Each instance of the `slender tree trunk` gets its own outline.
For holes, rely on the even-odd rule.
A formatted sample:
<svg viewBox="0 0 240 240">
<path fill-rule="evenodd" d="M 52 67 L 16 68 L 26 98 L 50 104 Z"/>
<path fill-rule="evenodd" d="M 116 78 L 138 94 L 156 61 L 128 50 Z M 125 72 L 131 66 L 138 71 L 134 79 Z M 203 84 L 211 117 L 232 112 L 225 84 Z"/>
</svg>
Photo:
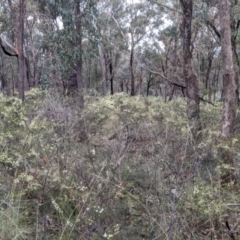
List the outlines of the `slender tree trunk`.
<svg viewBox="0 0 240 240">
<path fill-rule="evenodd" d="M 212 94 L 212 84 L 210 82 L 210 73 L 212 68 L 212 64 L 214 55 L 214 52 L 210 49 L 209 48 L 208 57 L 208 64 L 205 80 L 205 86 L 208 92 L 208 101 L 211 102 Z"/>
<path fill-rule="evenodd" d="M 146 93 L 148 97 L 149 95 L 149 93 L 151 85 L 152 80 L 154 80 L 154 77 L 153 77 L 151 72 L 148 73 L 147 86 L 147 93 Z"/>
<path fill-rule="evenodd" d="M 18 49 L 18 86 L 19 98 L 23 100 L 21 101 L 24 101 L 24 85 L 25 69 L 24 50 L 23 46 L 24 42 L 24 25 L 25 7 L 25 1 L 23 0 L 19 0 L 19 16 L 18 35 L 18 39 L 17 43 Z"/>
<path fill-rule="evenodd" d="M 231 141 L 233 136 L 235 122 L 236 116 L 236 112 L 237 96 L 236 98 L 237 86 L 235 80 L 235 75 L 233 57 L 231 37 L 230 14 L 230 0 L 219 0 L 219 12 L 221 31 L 221 36 L 222 58 L 223 80 L 223 98 L 224 104 L 222 124 L 222 139 L 226 141 L 229 146 L 229 149 L 222 149 L 222 158 L 224 163 L 230 165 L 233 169 L 234 165 L 233 160 L 233 156 L 230 149 L 231 145 Z M 228 182 L 234 180 L 234 171 L 231 169 L 226 172 L 222 177 L 223 182 Z"/>
<path fill-rule="evenodd" d="M 131 93 L 130 91 L 131 96 L 134 96 L 135 94 L 135 79 L 133 66 L 134 56 L 134 44 L 133 42 L 134 40 L 132 35 L 131 53 L 130 51 L 130 68 L 131 84 Z M 133 35 L 132 32 L 131 34 Z"/>
<path fill-rule="evenodd" d="M 124 80 L 122 78 L 120 81 L 120 92 L 124 92 Z"/>
<path fill-rule="evenodd" d="M 25 55 L 26 69 L 28 77 L 28 82 L 30 89 L 31 87 L 35 87 L 37 86 L 36 82 L 37 61 L 38 51 L 36 51 L 34 47 L 33 30 L 33 29 L 36 19 L 34 15 L 33 19 L 26 22 L 28 30 L 29 36 L 29 44 L 31 48 L 32 57 L 31 58 L 26 56 Z M 30 61 L 32 64 L 32 70 L 31 68 Z"/>
<path fill-rule="evenodd" d="M 92 64 L 92 60 L 90 59 L 89 58 L 87 67 L 88 71 L 88 81 L 87 85 L 88 83 L 87 87 L 90 88 L 91 86 L 91 74 Z"/>
<path fill-rule="evenodd" d="M 25 59 L 26 75 L 28 85 L 28 88 L 26 88 L 27 86 L 26 87 L 25 85 L 25 89 L 29 90 L 30 88 L 34 86 L 34 82 L 33 77 L 31 73 L 31 69 L 29 61 L 29 60 L 25 55 L 24 59 Z"/>
<path fill-rule="evenodd" d="M 137 91 L 138 91 L 138 95 L 141 95 L 142 91 L 143 76 L 143 71 L 144 70 L 140 69 L 139 81 L 136 87 Z"/>
<path fill-rule="evenodd" d="M 106 67 L 105 60 L 103 52 L 103 47 L 101 43 L 98 44 L 99 56 L 99 60 L 101 68 L 102 85 L 102 89 L 103 95 L 106 95 L 107 91 L 106 84 Z"/>
<path fill-rule="evenodd" d="M 109 65 L 110 79 L 111 94 L 112 96 L 114 93 L 113 79 L 114 77 L 113 72 L 113 68 L 112 59 L 111 57 Z"/>
<path fill-rule="evenodd" d="M 237 102 L 239 102 L 240 101 L 239 96 L 239 74 L 240 64 L 238 55 L 237 51 L 237 47 L 236 38 L 235 40 L 232 36 L 232 44 L 233 58 L 234 64 L 235 80 L 237 89 L 236 90 L 236 94 Z"/>
<path fill-rule="evenodd" d="M 180 0 L 181 5 L 183 14 L 183 18 L 181 28 L 182 39 L 183 51 L 183 73 L 185 78 L 186 84 L 186 90 L 188 110 L 188 117 L 191 123 L 192 127 L 192 131 L 194 135 L 195 135 L 200 128 L 199 114 L 200 114 L 198 86 L 198 82 L 197 77 L 192 65 L 191 41 L 191 33 L 192 15 L 193 1 L 191 0 Z"/>
<path fill-rule="evenodd" d="M 77 60 L 76 63 L 77 85 L 78 89 L 78 95 L 79 105 L 82 109 L 84 106 L 84 102 L 83 87 L 82 68 L 82 30 L 81 15 L 80 4 L 80 0 L 75 0 L 75 4 L 76 10 L 75 8 L 76 26 L 76 32 L 77 36 L 76 39 L 76 46 L 78 46 L 79 55 Z"/>
</svg>

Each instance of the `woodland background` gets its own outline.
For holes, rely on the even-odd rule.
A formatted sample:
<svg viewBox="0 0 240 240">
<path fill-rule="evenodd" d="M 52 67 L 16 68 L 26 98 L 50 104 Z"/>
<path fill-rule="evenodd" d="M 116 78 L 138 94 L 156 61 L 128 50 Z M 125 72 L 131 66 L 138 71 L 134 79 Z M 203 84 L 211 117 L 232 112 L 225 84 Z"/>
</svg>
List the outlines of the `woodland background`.
<svg viewBox="0 0 240 240">
<path fill-rule="evenodd" d="M 190 239 L 238 239 L 240 196 L 239 176 L 240 170 L 239 72 L 240 68 L 239 50 L 240 4 L 238 0 L 141 0 L 137 1 L 115 0 L 1 0 L 0 11 L 0 170 L 0 239 L 67 239 L 122 239 L 167 239 L 171 240 Z"/>
</svg>

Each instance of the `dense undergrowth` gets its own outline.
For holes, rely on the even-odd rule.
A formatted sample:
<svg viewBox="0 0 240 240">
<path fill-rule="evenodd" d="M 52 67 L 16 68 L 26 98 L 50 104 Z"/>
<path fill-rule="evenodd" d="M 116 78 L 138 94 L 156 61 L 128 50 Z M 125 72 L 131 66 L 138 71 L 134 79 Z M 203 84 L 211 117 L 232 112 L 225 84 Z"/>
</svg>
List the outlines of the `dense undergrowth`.
<svg viewBox="0 0 240 240">
<path fill-rule="evenodd" d="M 84 110 L 80 110 L 72 98 L 62 98 L 52 93 L 33 90 L 27 93 L 25 104 L 14 98 L 0 97 L 0 139 L 1 143 L 0 162 L 0 193 L 1 197 L 0 212 L 0 239 L 74 239 L 114 239 L 118 240 L 135 239 L 174 239 L 228 239 L 226 221 L 232 226 L 237 225 L 239 220 L 239 184 L 221 185 L 220 176 L 222 171 L 230 166 L 223 165 L 218 151 L 225 145 L 219 142 L 222 105 L 201 105 L 201 140 L 195 141 L 191 134 L 186 116 L 186 105 L 183 99 L 176 99 L 167 103 L 159 98 L 128 97 L 124 94 L 102 97 L 86 97 L 86 104 Z M 232 150 L 236 164 L 235 168 L 237 179 L 239 172 L 239 130 L 237 125 Z"/>
</svg>

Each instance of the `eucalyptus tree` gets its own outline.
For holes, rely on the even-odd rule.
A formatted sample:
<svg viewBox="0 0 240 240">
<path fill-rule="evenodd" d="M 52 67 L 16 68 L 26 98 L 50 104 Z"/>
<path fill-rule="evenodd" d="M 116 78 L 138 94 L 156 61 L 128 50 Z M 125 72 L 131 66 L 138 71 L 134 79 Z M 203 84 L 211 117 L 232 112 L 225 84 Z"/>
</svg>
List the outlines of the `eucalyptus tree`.
<svg viewBox="0 0 240 240">
<path fill-rule="evenodd" d="M 155 73 L 161 76 L 164 96 L 165 100 L 172 100 L 174 94 L 180 96 L 178 95 L 185 97 L 185 92 L 186 86 L 182 72 L 181 46 L 180 36 L 179 23 L 180 17 L 176 17 L 178 18 L 173 19 L 170 24 L 163 29 L 161 31 L 158 38 L 161 42 L 161 44 L 157 44 L 156 41 L 154 45 L 161 56 L 158 68 L 155 64 Z"/>
<path fill-rule="evenodd" d="M 3 13 L 4 20 L 1 25 L 1 46 L 5 53 L 4 60 L 4 65 L 10 61 L 7 55 L 15 56 L 18 58 L 11 58 L 12 69 L 11 74 L 6 74 L 4 68 L 1 72 L 4 76 L 4 85 L 3 83 L 4 92 L 11 93 L 17 85 L 21 99 L 24 99 L 24 91 L 28 90 L 31 87 L 37 86 L 40 80 L 42 69 L 41 62 L 44 57 L 42 53 L 43 40 L 46 29 L 46 20 L 44 16 L 39 13 L 37 6 L 33 1 L 13 1 L 9 0 L 4 2 L 1 9 L 1 17 Z M 8 76 L 13 75 L 12 79 Z"/>
<path fill-rule="evenodd" d="M 16 79 L 18 79 L 17 84 L 18 88 L 19 96 L 24 101 L 24 91 L 26 87 L 24 82 L 25 82 L 25 67 L 24 44 L 24 28 L 25 22 L 26 6 L 24 0 L 20 0 L 16 2 L 12 2 L 11 0 L 8 0 L 8 3 L 4 2 L 3 8 L 0 10 L 5 11 L 7 21 L 2 23 L 3 30 L 0 34 L 5 37 L 1 38 L 1 46 L 5 54 L 9 56 L 17 56 L 17 62 L 18 66 L 17 75 Z M 9 44 L 8 41 L 3 38 L 10 36 L 11 36 L 13 44 Z M 13 21 L 10 21 L 11 17 L 13 18 Z M 11 30 L 9 31 L 6 26 Z"/>
<path fill-rule="evenodd" d="M 39 86 L 42 73 L 43 69 L 42 62 L 44 58 L 43 49 L 43 41 L 45 34 L 45 29 L 42 29 L 43 26 L 45 26 L 46 20 L 38 11 L 37 6 L 33 3 L 30 4 L 32 5 L 28 4 L 28 11 L 26 12 L 25 29 L 25 44 L 26 54 L 25 59 L 26 61 L 27 71 L 29 82 L 29 86 L 32 87 L 37 87 Z"/>
<path fill-rule="evenodd" d="M 235 75 L 232 50 L 231 48 L 232 46 L 231 38 L 230 5 L 230 1 L 223 0 L 219 0 L 219 14 L 221 29 L 221 39 L 222 55 L 223 77 L 223 89 L 224 101 L 225 105 L 223 117 L 223 122 L 222 135 L 228 137 L 232 136 L 234 127 L 234 123 L 236 115 L 236 97 L 235 93 L 237 89 L 235 80 Z"/>
<path fill-rule="evenodd" d="M 119 63 L 121 56 L 127 49 L 127 41 L 126 43 L 124 28 L 122 23 L 122 19 L 124 16 L 124 5 L 121 0 L 117 0 L 113 1 L 106 0 L 104 1 L 98 2 L 97 6 L 98 14 L 93 20 L 93 25 L 95 29 L 95 33 L 92 39 L 93 44 L 97 44 L 98 50 L 98 56 L 101 70 L 102 84 L 102 88 L 103 94 L 105 94 L 109 85 L 111 94 L 114 94 L 114 79 Z M 115 85 L 115 90 L 117 87 Z"/>
<path fill-rule="evenodd" d="M 135 49 L 138 44 L 147 37 L 149 42 L 150 40 L 149 36 L 154 34 L 154 29 L 161 24 L 162 20 L 157 11 L 156 10 L 153 5 L 149 5 L 147 6 L 145 2 L 134 3 L 132 2 L 127 6 L 126 11 L 128 12 L 127 19 L 127 27 L 129 43 L 130 58 L 129 60 L 130 74 L 131 90 L 130 92 L 131 96 L 134 96 L 136 92 L 135 93 L 136 82 L 134 70 L 134 63 Z"/>
<path fill-rule="evenodd" d="M 82 0 L 76 0 L 74 1 L 75 13 L 75 24 L 74 24 L 76 29 L 75 44 L 76 48 L 78 48 L 79 54 L 78 53 L 76 57 L 76 61 L 75 65 L 76 71 L 77 85 L 79 93 L 79 103 L 81 108 L 83 108 L 84 104 L 83 91 L 83 85 L 82 66 L 82 12 L 83 10 L 80 5 L 81 1 Z"/>
<path fill-rule="evenodd" d="M 181 7 L 183 13 L 181 27 L 182 42 L 183 52 L 183 72 L 186 84 L 186 90 L 188 109 L 188 117 L 192 123 L 193 128 L 193 132 L 199 131 L 200 124 L 199 119 L 200 115 L 199 98 L 199 94 L 198 79 L 192 64 L 192 29 L 193 7 L 193 0 L 180 0 Z"/>
<path fill-rule="evenodd" d="M 18 29 L 18 34 L 17 32 L 18 38 L 17 42 L 18 60 L 18 86 L 19 98 L 23 100 L 22 101 L 24 100 L 24 80 L 25 76 L 24 69 L 25 71 L 24 52 L 24 46 L 23 48 L 24 42 L 24 19 L 26 11 L 25 0 L 19 0 L 19 6 L 18 24 L 19 22 Z"/>
<path fill-rule="evenodd" d="M 67 86 L 75 84 L 68 81 L 76 81 L 76 85 L 78 92 L 78 98 L 80 107 L 83 107 L 84 103 L 83 94 L 84 83 L 83 68 L 83 41 L 88 38 L 92 30 L 92 19 L 94 14 L 96 14 L 95 1 L 91 0 L 74 0 L 70 1 L 56 0 L 40 0 L 39 5 L 43 12 L 49 16 L 55 24 L 54 29 L 51 33 L 48 33 L 48 39 L 47 44 L 49 51 L 53 51 L 54 55 L 53 61 L 59 64 L 60 71 L 63 76 L 63 84 Z"/>
<path fill-rule="evenodd" d="M 135 61 L 136 63 L 135 54 L 135 50 L 136 46 L 142 44 L 145 37 L 146 39 L 157 25 L 156 21 L 160 19 L 157 12 L 151 4 L 146 7 L 147 2 L 142 1 L 135 3 L 130 1 L 129 3 L 125 2 L 122 14 L 121 12 L 122 18 L 117 18 L 112 14 L 112 18 L 114 21 L 116 26 L 115 27 L 120 33 L 123 40 L 128 46 L 128 54 L 124 53 L 124 59 L 129 54 L 129 60 L 130 84 L 130 92 L 131 96 L 134 96 L 136 92 L 136 83 L 135 74 L 136 68 Z M 127 89 L 128 89 L 128 83 L 126 85 Z"/>
<path fill-rule="evenodd" d="M 220 31 L 221 37 L 222 57 L 223 79 L 223 96 L 224 104 L 222 126 L 222 135 L 223 139 L 226 139 L 231 141 L 233 136 L 236 117 L 236 106 L 237 100 L 236 95 L 237 87 L 235 79 L 234 63 L 233 58 L 232 48 L 231 33 L 231 25 L 230 8 L 231 4 L 229 0 L 219 0 L 218 6 L 219 8 L 219 14 L 221 30 Z M 223 154 L 223 159 L 224 163 L 228 164 L 232 167 L 234 167 L 233 161 L 233 157 L 231 151 L 232 150 L 225 150 Z M 234 179 L 233 171 L 229 170 L 226 175 L 222 176 L 224 181 L 228 182 Z"/>
<path fill-rule="evenodd" d="M 165 34 L 169 36 L 175 36 L 170 42 L 174 39 L 172 46 L 164 44 L 166 48 L 167 45 L 166 53 L 166 60 L 165 67 L 168 68 L 167 61 L 168 63 L 168 59 L 172 62 L 171 65 L 176 69 L 180 61 L 180 66 L 182 66 L 182 70 L 183 74 L 179 74 L 184 80 L 184 84 L 179 84 L 179 78 L 177 83 L 174 85 L 186 89 L 186 93 L 188 109 L 187 108 L 188 117 L 191 122 L 193 133 L 196 133 L 200 128 L 200 121 L 199 117 L 200 115 L 200 111 L 199 102 L 200 104 L 199 92 L 198 79 L 197 74 L 193 65 L 193 33 L 192 29 L 193 13 L 193 0 L 179 0 L 181 10 L 178 10 L 177 2 L 173 2 L 171 8 L 169 5 L 160 3 L 156 1 L 151 0 L 151 2 L 161 7 L 173 11 L 177 16 L 178 22 L 171 26 L 166 29 Z M 179 35 L 181 37 L 182 53 L 182 60 L 177 61 L 178 59 L 177 53 L 179 46 L 177 39 Z M 167 79 L 166 74 L 164 75 L 165 79 Z M 168 56 L 170 52 L 172 56 Z M 175 18 L 176 21 L 176 15 Z"/>
<path fill-rule="evenodd" d="M 94 18 L 93 25 L 95 28 L 95 35 L 93 41 L 97 42 L 99 61 L 101 70 L 102 88 L 104 93 L 106 90 L 106 84 L 110 86 L 110 91 L 113 95 L 115 89 L 119 89 L 119 87 L 123 90 L 125 85 L 127 93 L 128 92 L 129 86 L 128 79 L 130 79 L 130 94 L 135 96 L 136 90 L 136 84 L 135 75 L 137 71 L 136 65 L 137 59 L 134 59 L 134 52 L 137 46 L 143 43 L 144 38 L 151 39 L 150 34 L 153 34 L 153 29 L 157 26 L 156 21 L 159 21 L 159 17 L 153 6 L 147 6 L 144 1 L 136 3 L 128 3 L 125 1 L 119 0 L 111 1 L 108 0 L 97 3 L 98 15 Z M 118 80 L 117 84 L 114 88 L 114 77 Z M 141 78 L 138 85 L 140 87 Z M 129 65 L 127 67 L 127 61 Z M 129 71 L 126 71 L 128 67 Z"/>
<path fill-rule="evenodd" d="M 236 92 L 237 98 L 239 98 L 239 80 L 240 62 L 238 54 L 239 49 L 238 48 L 239 35 L 238 33 L 240 25 L 239 14 L 239 2 L 237 1 L 231 1 L 230 8 L 230 16 L 231 38 L 231 43 L 233 55 L 234 67 L 235 75 L 235 79 L 237 87 L 237 91 Z M 212 39 L 214 39 L 219 45 L 220 47 L 221 43 L 221 38 L 219 16 L 219 11 L 215 11 L 218 7 L 218 1 L 204 1 L 205 14 L 204 17 L 205 17 L 204 21 L 212 34 Z M 222 91 L 224 91 L 223 88 Z"/>
</svg>

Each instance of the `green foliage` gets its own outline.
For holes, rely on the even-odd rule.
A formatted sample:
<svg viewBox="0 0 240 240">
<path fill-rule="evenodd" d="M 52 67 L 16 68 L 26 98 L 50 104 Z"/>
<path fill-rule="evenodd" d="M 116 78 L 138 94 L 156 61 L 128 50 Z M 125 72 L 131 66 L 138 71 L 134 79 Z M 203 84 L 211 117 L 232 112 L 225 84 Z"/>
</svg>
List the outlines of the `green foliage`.
<svg viewBox="0 0 240 240">
<path fill-rule="evenodd" d="M 6 98 L 1 95 L 0 98 L 0 116 L 1 120 L 0 127 L 0 135 L 1 149 L 0 162 L 5 165 L 9 164 L 15 166 L 15 167 L 20 165 L 22 161 L 20 154 L 21 150 L 20 144 L 21 146 L 21 136 L 27 119 L 24 115 L 24 110 L 20 100 L 16 98 Z"/>
<path fill-rule="evenodd" d="M 80 111 L 72 100 L 44 91 L 33 90 L 26 95 L 26 101 L 24 105 L 17 99 L 1 97 L 0 101 L 1 115 L 1 177 L 0 194 L 6 204 L 1 203 L 0 214 L 0 221 L 5 223 L 0 231 L 4 239 L 28 239 L 32 237 L 40 240 L 44 235 L 51 239 L 155 239 L 187 239 L 190 231 L 194 239 L 205 239 L 212 235 L 218 237 L 222 236 L 219 226 L 224 222 L 223 217 L 226 213 L 234 219 L 234 213 L 227 203 L 237 202 L 238 196 L 237 186 L 231 185 L 222 186 L 220 175 L 229 166 L 221 165 L 219 150 L 227 146 L 223 144 L 216 144 L 220 126 L 217 121 L 221 115 L 221 106 L 202 105 L 202 140 L 197 142 L 192 138 L 185 111 L 186 103 L 180 98 L 167 103 L 158 98 L 129 97 L 124 94 L 108 95 L 104 97 L 86 97 L 86 107 Z M 234 154 L 238 157 L 238 135 L 232 146 Z M 15 228 L 10 232 L 5 229 Z"/>
</svg>

